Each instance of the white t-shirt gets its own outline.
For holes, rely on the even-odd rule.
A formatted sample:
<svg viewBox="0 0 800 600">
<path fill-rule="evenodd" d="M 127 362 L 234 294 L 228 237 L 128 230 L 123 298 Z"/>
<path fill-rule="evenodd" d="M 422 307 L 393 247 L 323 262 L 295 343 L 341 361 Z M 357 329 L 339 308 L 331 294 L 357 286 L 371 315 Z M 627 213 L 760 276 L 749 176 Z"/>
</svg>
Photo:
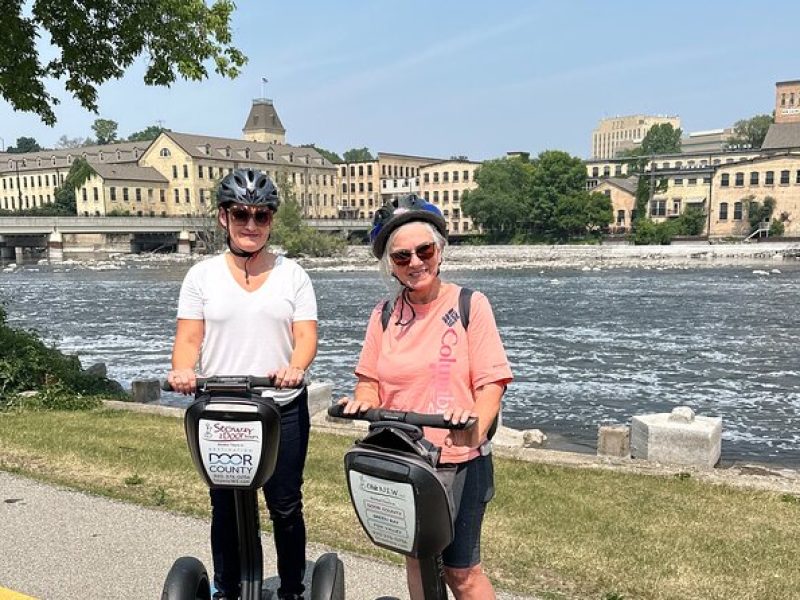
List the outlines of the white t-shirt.
<svg viewBox="0 0 800 600">
<path fill-rule="evenodd" d="M 199 373 L 204 376 L 234 376 L 245 375 L 264 376 L 289 364 L 293 348 L 292 324 L 297 321 L 317 321 L 317 306 L 312 283 L 306 272 L 295 262 L 282 256 L 277 257 L 273 268 L 266 281 L 256 291 L 248 292 L 237 283 L 226 262 L 225 253 L 203 261 L 192 266 L 185 277 L 180 292 L 177 318 L 182 319 L 203 320 L 205 324 L 199 362 Z M 279 402 L 287 401 L 299 394 L 299 390 L 287 390 L 274 399 Z"/>
</svg>

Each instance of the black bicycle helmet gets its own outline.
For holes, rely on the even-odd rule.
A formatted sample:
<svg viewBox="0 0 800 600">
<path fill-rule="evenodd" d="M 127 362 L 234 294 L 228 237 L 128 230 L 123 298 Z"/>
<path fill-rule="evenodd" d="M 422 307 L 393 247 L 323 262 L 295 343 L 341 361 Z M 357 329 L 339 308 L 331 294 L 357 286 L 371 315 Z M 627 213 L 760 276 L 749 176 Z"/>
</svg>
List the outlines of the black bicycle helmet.
<svg viewBox="0 0 800 600">
<path fill-rule="evenodd" d="M 222 179 L 217 194 L 217 204 L 222 207 L 234 203 L 255 206 L 266 206 L 275 213 L 278 209 L 280 202 L 277 188 L 269 177 L 261 171 L 250 169 L 236 169 Z"/>
<path fill-rule="evenodd" d="M 370 239 L 373 255 L 380 260 L 384 255 L 386 244 L 391 233 L 402 225 L 415 221 L 423 221 L 432 224 L 442 236 L 446 238 L 446 222 L 438 208 L 415 194 L 411 194 L 389 202 L 375 212 L 373 220 L 373 226 L 370 232 Z"/>
</svg>

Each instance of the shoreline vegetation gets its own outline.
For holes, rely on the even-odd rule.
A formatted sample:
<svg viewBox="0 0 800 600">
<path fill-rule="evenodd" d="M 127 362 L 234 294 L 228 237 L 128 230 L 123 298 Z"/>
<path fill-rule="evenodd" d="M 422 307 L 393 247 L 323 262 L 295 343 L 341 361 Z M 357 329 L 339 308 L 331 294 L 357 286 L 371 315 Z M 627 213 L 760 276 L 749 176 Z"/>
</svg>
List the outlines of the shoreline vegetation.
<svg viewBox="0 0 800 600">
<path fill-rule="evenodd" d="M 609 600 L 756 599 L 793 597 L 800 588 L 800 572 L 795 568 L 800 556 L 800 495 L 737 485 L 741 482 L 708 480 L 698 471 L 676 469 L 618 470 L 607 464 L 556 464 L 547 460 L 518 460 L 496 456 L 496 497 L 488 508 L 482 548 L 486 570 L 501 589 L 551 600 Z M 12 411 L 0 413 L 0 469 L 53 484 L 158 509 L 209 519 L 207 492 L 186 450 L 181 420 L 173 417 L 101 408 L 81 411 Z M 341 461 L 353 438 L 313 429 L 306 475 L 305 506 L 310 540 L 342 550 L 398 563 L 398 556 L 373 547 L 363 534 L 350 504 Z M 262 513 L 262 522 L 267 529 L 270 521 Z"/>
</svg>

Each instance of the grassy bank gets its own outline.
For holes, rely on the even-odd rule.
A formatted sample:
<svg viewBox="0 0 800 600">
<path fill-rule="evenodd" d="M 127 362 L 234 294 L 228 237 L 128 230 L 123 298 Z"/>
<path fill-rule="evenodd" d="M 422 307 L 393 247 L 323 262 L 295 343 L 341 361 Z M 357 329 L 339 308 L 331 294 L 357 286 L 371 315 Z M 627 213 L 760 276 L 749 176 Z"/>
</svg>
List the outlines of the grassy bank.
<svg viewBox="0 0 800 600">
<path fill-rule="evenodd" d="M 497 495 L 487 514 L 483 550 L 485 564 L 493 580 L 502 588 L 547 598 L 648 599 L 759 599 L 796 597 L 800 584 L 800 547 L 800 506 L 792 496 L 707 485 L 688 477 L 656 477 L 592 470 L 563 468 L 496 459 Z M 98 409 L 90 412 L 44 412 L 0 413 L 0 469 L 131 502 L 204 517 L 209 515 L 207 493 L 188 457 L 180 419 Z M 304 489 L 310 538 L 340 549 L 397 560 L 396 556 L 375 550 L 363 534 L 348 501 L 341 456 L 351 443 L 348 438 L 313 433 Z"/>
</svg>

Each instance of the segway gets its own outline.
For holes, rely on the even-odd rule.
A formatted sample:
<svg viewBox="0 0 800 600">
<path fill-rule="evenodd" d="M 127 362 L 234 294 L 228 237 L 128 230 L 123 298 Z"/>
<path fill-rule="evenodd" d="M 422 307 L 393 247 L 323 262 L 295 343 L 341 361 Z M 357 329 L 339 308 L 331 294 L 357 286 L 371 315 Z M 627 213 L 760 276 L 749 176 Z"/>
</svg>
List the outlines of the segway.
<svg viewBox="0 0 800 600">
<path fill-rule="evenodd" d="M 349 415 L 343 414 L 343 405 L 334 405 L 327 410 L 331 417 L 366 420 L 370 422 L 368 434 L 347 451 L 343 460 L 351 501 L 364 531 L 374 544 L 419 560 L 425 600 L 448 600 L 441 554 L 453 539 L 453 513 L 449 496 L 435 469 L 441 450 L 423 438 L 422 426 L 450 429 L 466 429 L 475 425 L 476 419 L 472 418 L 465 424 L 453 424 L 438 415 L 375 409 Z"/>
<path fill-rule="evenodd" d="M 241 578 L 240 600 L 262 600 L 263 560 L 260 541 L 258 493 L 274 471 L 280 440 L 280 411 L 268 393 L 274 384 L 272 378 L 242 377 L 198 378 L 195 400 L 185 411 L 184 424 L 188 445 L 194 464 L 210 488 L 233 490 L 239 542 Z M 202 562 L 193 557 L 180 557 L 173 565 L 167 576 L 161 596 L 161 600 L 210 600 L 211 588 L 207 571 Z M 313 570 L 310 594 L 305 595 L 311 600 L 344 600 L 343 564 L 335 553 L 326 553 L 317 560 Z M 164 389 L 168 391 L 172 388 L 165 382 Z"/>
</svg>

